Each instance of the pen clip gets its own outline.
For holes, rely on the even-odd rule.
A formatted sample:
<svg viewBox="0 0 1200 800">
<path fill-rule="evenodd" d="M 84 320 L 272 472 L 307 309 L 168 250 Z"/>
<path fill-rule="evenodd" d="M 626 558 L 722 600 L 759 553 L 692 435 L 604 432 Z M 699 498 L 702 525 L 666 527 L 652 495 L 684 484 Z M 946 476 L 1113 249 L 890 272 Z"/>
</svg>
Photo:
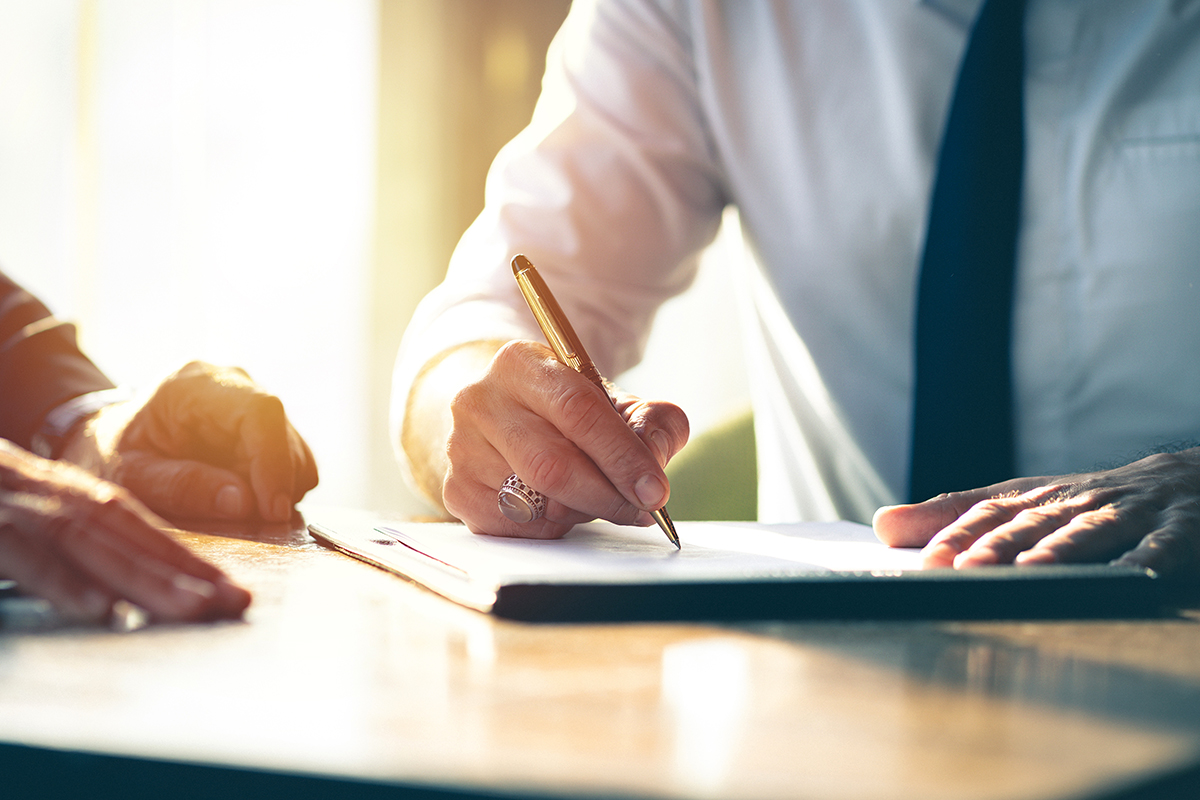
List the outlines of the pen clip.
<svg viewBox="0 0 1200 800">
<path fill-rule="evenodd" d="M 559 360 L 602 388 L 604 388 L 604 380 L 586 352 L 580 340 L 554 296 L 531 262 L 522 254 L 513 259 L 512 266 L 517 283 L 529 307 L 555 355 Z"/>
<path fill-rule="evenodd" d="M 511 264 L 515 279 L 525 300 L 558 360 L 580 373 L 603 392 L 615 411 L 621 414 L 609 384 L 598 371 L 553 295 L 532 263 L 524 255 L 518 254 L 512 260 Z M 651 514 L 671 542 L 679 549 L 680 543 L 672 522 L 664 506 Z"/>
</svg>

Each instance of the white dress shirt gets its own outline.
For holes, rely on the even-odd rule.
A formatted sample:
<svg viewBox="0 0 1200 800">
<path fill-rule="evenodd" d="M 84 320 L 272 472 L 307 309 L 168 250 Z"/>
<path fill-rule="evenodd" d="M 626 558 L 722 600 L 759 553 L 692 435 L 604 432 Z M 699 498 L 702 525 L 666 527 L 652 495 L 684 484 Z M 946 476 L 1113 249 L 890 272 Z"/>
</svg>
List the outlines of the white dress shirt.
<svg viewBox="0 0 1200 800">
<path fill-rule="evenodd" d="M 486 207 L 454 253 L 446 281 L 421 304 L 402 346 L 395 377 L 395 423 L 416 371 L 436 352 L 470 339 L 542 338 L 516 290 L 508 262 L 517 251 L 528 255 L 547 279 L 603 372 L 616 375 L 637 361 L 657 306 L 687 287 L 694 274 L 696 252 L 712 239 L 726 204 L 737 205 L 749 254 L 735 269 L 745 290 L 714 325 L 741 325 L 757 427 L 760 520 L 858 519 L 906 496 L 910 433 L 914 293 L 935 161 L 952 85 L 978 0 L 829 0 L 825 2 L 625 2 L 576 3 L 551 48 L 542 98 L 530 126 L 501 152 L 488 177 Z M 1026 24 L 1026 161 L 1014 325 L 1018 465 L 1022 475 L 1048 475 L 1117 465 L 1163 443 L 1200 437 L 1200 2 L 1165 0 L 1029 0 Z"/>
</svg>

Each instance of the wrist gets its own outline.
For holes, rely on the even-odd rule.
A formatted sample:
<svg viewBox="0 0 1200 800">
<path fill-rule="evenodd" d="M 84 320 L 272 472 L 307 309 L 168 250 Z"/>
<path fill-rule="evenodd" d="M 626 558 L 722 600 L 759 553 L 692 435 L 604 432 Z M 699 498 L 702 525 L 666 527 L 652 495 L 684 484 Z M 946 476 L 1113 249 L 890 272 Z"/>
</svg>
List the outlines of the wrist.
<svg viewBox="0 0 1200 800">
<path fill-rule="evenodd" d="M 475 380 L 485 371 L 495 352 L 505 343 L 497 341 L 476 341 L 452 347 L 431 359 L 418 374 L 410 387 L 400 428 L 400 445 L 408 467 L 408 473 L 414 487 L 434 508 L 444 512 L 442 485 L 449 467 L 446 445 L 453 423 L 450 408 L 455 394 L 470 381 Z"/>
<path fill-rule="evenodd" d="M 130 399 L 131 393 L 127 387 L 117 387 L 88 393 L 71 399 L 54 408 L 45 416 L 42 425 L 32 438 L 31 450 L 39 456 L 50 459 L 61 458 L 71 440 L 84 426 L 86 422 L 106 407 Z"/>
</svg>

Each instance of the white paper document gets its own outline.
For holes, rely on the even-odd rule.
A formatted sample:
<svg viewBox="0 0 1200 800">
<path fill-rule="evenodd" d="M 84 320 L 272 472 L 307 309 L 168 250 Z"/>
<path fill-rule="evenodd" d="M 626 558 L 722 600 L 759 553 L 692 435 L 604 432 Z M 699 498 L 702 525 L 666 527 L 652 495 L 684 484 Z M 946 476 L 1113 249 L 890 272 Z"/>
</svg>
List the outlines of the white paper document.
<svg viewBox="0 0 1200 800">
<path fill-rule="evenodd" d="M 676 549 L 657 527 L 635 528 L 600 522 L 579 525 L 559 540 L 516 539 L 472 534 L 460 524 L 357 520 L 344 522 L 331 518 L 309 524 L 311 535 L 328 545 L 422 585 L 458 603 L 500 616 L 532 621 L 575 621 L 688 619 L 1011 618 L 1102 616 L 1156 613 L 1162 603 L 1161 582 L 1145 571 L 1097 565 L 1064 565 L 1030 568 L 1001 566 L 964 570 L 922 570 L 920 550 L 889 548 L 877 540 L 869 526 L 846 522 L 771 524 L 747 522 L 675 522 L 683 549 Z"/>
<path fill-rule="evenodd" d="M 770 525 L 747 522 L 677 522 L 682 548 L 677 550 L 657 527 L 635 528 L 597 522 L 577 526 L 559 540 L 516 539 L 472 534 L 457 524 L 385 524 L 375 527 L 375 532 L 431 559 L 472 574 L 489 574 L 503 580 L 526 579 L 628 580 L 633 577 L 661 580 L 698 579 L 711 580 L 837 571 L 875 571 L 920 569 L 920 550 L 890 548 L 880 543 L 868 526 L 847 522 Z"/>
</svg>

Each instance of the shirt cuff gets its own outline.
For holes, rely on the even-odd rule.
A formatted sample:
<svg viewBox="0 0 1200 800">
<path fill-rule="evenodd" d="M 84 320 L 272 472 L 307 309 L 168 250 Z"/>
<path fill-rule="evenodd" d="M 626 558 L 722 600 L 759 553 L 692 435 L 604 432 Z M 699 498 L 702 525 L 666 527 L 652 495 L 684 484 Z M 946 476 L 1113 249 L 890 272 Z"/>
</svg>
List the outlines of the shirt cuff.
<svg viewBox="0 0 1200 800">
<path fill-rule="evenodd" d="M 32 438 L 32 451 L 43 458 L 57 458 L 61 453 L 67 437 L 80 421 L 107 406 L 130 399 L 133 393 L 125 386 L 82 394 L 53 408 L 46 416 L 41 427 Z"/>
</svg>

